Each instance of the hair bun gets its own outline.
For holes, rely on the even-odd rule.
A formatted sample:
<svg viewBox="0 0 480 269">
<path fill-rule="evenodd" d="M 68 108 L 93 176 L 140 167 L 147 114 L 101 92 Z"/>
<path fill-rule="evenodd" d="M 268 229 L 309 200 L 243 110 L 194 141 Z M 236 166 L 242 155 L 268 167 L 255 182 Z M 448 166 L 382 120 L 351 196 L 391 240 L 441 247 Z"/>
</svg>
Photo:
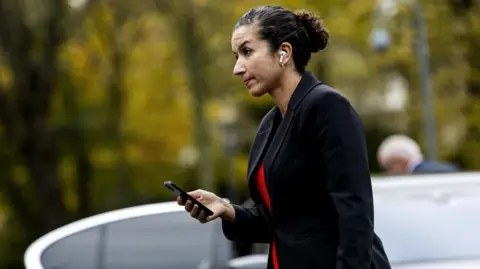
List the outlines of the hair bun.
<svg viewBox="0 0 480 269">
<path fill-rule="evenodd" d="M 328 33 L 319 17 L 313 13 L 304 10 L 300 10 L 295 12 L 298 21 L 305 27 L 307 34 L 309 38 L 309 47 L 311 52 L 315 53 L 326 48 L 328 41 L 329 37 L 329 33 Z"/>
</svg>

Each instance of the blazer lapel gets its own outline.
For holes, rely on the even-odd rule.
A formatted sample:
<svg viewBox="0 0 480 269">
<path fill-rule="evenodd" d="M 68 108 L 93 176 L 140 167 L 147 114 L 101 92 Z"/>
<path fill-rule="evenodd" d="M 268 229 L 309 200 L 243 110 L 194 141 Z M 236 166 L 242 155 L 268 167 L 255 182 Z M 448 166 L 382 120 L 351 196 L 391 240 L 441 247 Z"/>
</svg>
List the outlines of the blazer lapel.
<svg viewBox="0 0 480 269">
<path fill-rule="evenodd" d="M 280 111 L 276 106 L 269 111 L 260 125 L 257 135 L 252 146 L 249 158 L 248 173 L 247 177 L 250 193 L 254 200 L 261 201 L 259 194 L 255 185 L 256 172 L 261 161 L 263 159 L 265 167 L 265 174 L 267 189 L 269 189 L 270 176 L 269 175 L 270 169 L 279 153 L 286 136 L 288 133 L 294 118 L 296 108 L 311 89 L 322 82 L 317 81 L 311 72 L 307 72 L 303 76 L 299 84 L 292 95 L 288 107 L 287 112 L 284 118 L 281 122 L 275 134 L 273 132 L 276 116 L 280 117 Z M 273 142 L 269 143 L 270 139 Z"/>
<path fill-rule="evenodd" d="M 292 95 L 289 102 L 286 114 L 275 134 L 272 142 L 266 154 L 265 159 L 265 174 L 267 186 L 269 185 L 270 178 L 269 173 L 274 162 L 277 157 L 285 139 L 288 133 L 292 123 L 295 116 L 295 110 L 301 102 L 306 95 L 316 86 L 322 83 L 316 79 L 311 72 L 306 72 L 303 76 Z"/>
<path fill-rule="evenodd" d="M 265 156 L 265 173 L 267 174 L 274 162 L 277 156 L 291 125 L 291 123 L 294 117 L 294 111 L 287 111 L 284 118 L 280 124 L 275 134 L 267 152 Z M 267 180 L 269 177 L 265 175 Z M 268 179 L 267 182 L 268 185 Z"/>
<path fill-rule="evenodd" d="M 260 125 L 259 130 L 252 146 L 250 155 L 249 159 L 248 172 L 247 178 L 250 183 L 253 177 L 255 177 L 254 172 L 256 171 L 261 159 L 264 155 L 268 142 L 271 138 L 274 125 L 275 113 L 277 112 L 277 108 L 275 107 L 270 110 L 265 119 Z"/>
</svg>

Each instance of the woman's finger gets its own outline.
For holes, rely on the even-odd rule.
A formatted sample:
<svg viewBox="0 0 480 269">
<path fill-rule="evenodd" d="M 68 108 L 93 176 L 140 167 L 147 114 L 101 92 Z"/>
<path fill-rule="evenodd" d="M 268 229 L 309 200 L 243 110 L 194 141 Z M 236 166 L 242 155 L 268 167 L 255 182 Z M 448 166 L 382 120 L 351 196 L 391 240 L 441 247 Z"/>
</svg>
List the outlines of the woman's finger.
<svg viewBox="0 0 480 269">
<path fill-rule="evenodd" d="M 197 218 L 201 223 L 205 223 L 207 222 L 206 219 L 206 214 L 204 210 L 200 210 L 200 212 Z"/>
<path fill-rule="evenodd" d="M 190 213 L 191 217 L 196 218 L 198 217 L 198 212 L 199 214 L 198 210 L 199 212 L 199 207 L 196 205 L 194 205 L 193 208 Z"/>
<path fill-rule="evenodd" d="M 188 200 L 185 202 L 185 209 L 187 212 L 191 212 L 193 207 L 193 205 L 192 201 Z"/>
<path fill-rule="evenodd" d="M 183 206 L 185 205 L 185 202 L 180 195 L 179 197 L 178 195 L 177 200 L 178 205 Z"/>
</svg>

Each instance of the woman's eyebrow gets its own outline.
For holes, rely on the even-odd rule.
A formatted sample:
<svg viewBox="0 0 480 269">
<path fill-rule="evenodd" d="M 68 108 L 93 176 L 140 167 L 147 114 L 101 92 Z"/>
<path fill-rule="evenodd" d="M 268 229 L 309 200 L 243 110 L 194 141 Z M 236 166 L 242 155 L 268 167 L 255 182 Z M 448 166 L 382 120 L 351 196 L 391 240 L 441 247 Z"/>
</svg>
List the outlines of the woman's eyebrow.
<svg viewBox="0 0 480 269">
<path fill-rule="evenodd" d="M 239 50 L 246 46 L 247 44 L 251 43 L 250 40 L 246 40 L 242 42 L 237 48 Z"/>
<path fill-rule="evenodd" d="M 245 40 L 247 41 L 242 42 L 240 46 L 239 47 L 239 48 L 243 48 L 244 47 L 248 44 L 251 43 L 250 40 Z"/>
</svg>

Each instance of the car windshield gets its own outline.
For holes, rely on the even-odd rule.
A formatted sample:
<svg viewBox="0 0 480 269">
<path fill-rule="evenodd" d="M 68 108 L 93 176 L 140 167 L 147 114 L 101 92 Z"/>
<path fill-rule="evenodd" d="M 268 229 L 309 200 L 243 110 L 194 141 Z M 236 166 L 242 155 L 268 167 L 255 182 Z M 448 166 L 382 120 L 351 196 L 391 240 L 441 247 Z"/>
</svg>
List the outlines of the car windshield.
<svg viewBox="0 0 480 269">
<path fill-rule="evenodd" d="M 228 241 L 221 241 L 221 228 L 213 223 L 204 225 L 200 224 L 183 211 L 182 212 L 159 214 L 146 216 L 123 220 L 103 225 L 77 233 L 58 241 L 46 249 L 41 258 L 44 268 L 95 269 L 126 269 L 134 268 L 139 269 L 168 268 L 196 268 L 204 261 L 210 260 L 214 254 L 216 259 L 223 258 L 228 255 L 226 246 Z M 220 249 L 215 253 L 211 252 L 214 247 Z"/>
<path fill-rule="evenodd" d="M 388 256 L 392 264 L 442 260 L 472 258 L 480 258 L 480 192 L 478 188 L 471 189 L 467 188 L 461 192 L 457 191 L 446 195 L 440 195 L 433 193 L 428 194 L 390 195 L 379 195 L 375 202 L 375 229 L 382 241 Z"/>
</svg>

